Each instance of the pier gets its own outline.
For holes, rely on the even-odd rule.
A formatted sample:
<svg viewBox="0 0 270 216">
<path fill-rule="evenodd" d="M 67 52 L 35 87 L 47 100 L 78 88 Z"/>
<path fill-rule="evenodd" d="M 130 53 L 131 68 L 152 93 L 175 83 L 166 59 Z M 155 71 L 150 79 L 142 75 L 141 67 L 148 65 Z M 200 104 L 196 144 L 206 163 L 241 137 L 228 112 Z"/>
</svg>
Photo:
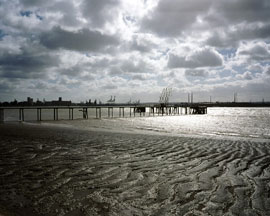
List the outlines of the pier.
<svg viewBox="0 0 270 216">
<path fill-rule="evenodd" d="M 5 122 L 5 112 L 12 110 L 14 112 L 18 112 L 18 121 L 27 121 L 26 112 L 31 110 L 31 113 L 36 112 L 36 119 L 30 119 L 35 121 L 49 120 L 54 120 L 54 121 L 62 119 L 63 120 L 85 119 L 94 118 L 99 119 L 104 118 L 108 118 L 143 117 L 147 116 L 151 117 L 158 116 L 183 115 L 200 114 L 207 114 L 207 106 L 192 105 L 186 104 L 174 104 L 170 105 L 150 104 L 131 105 L 127 104 L 116 104 L 112 105 L 85 106 L 34 106 L 12 107 L 0 107 L 0 122 Z M 49 119 L 44 117 L 45 109 L 48 116 L 48 112 L 52 114 Z M 75 118 L 74 115 L 75 110 L 81 114 L 79 118 Z M 61 109 L 61 111 L 65 110 L 65 116 L 61 118 L 59 114 Z"/>
</svg>

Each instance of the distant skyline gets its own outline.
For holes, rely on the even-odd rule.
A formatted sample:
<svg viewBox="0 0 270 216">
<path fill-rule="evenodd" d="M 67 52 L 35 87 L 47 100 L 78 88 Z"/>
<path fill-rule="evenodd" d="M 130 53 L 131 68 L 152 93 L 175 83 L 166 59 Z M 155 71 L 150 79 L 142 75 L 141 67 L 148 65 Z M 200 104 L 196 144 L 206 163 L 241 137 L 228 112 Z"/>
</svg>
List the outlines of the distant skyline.
<svg viewBox="0 0 270 216">
<path fill-rule="evenodd" d="M 28 97 L 51 100 L 59 97 L 77 102 L 93 99 L 104 101 L 110 100 L 111 95 L 115 95 L 117 103 L 138 100 L 142 102 L 149 101 L 153 102 L 158 101 L 163 88 L 168 87 L 172 88 L 172 94 L 171 101 L 187 101 L 188 93 L 193 92 L 195 101 L 209 101 L 210 97 L 212 101 L 233 101 L 235 92 L 239 101 L 270 101 L 270 0 L 264 0 L 159 0 L 139 0 L 133 1 L 113 0 L 0 0 L 0 101 L 24 100 Z"/>
</svg>

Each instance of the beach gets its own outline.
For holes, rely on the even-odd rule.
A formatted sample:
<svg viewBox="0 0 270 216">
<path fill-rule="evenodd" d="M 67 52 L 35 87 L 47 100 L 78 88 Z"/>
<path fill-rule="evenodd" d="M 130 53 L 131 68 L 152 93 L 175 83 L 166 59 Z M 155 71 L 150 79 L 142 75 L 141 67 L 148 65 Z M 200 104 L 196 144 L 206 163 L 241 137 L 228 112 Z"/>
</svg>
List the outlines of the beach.
<svg viewBox="0 0 270 216">
<path fill-rule="evenodd" d="M 95 131 L 78 129 L 71 127 L 65 127 L 34 124 L 5 123 L 0 125 L 0 179 L 1 183 L 0 194 L 0 212 L 4 215 L 148 215 L 270 215 L 270 153 L 269 141 L 263 141 L 243 139 L 223 139 L 203 137 L 174 136 L 133 133 L 120 133 L 104 131 Z"/>
</svg>

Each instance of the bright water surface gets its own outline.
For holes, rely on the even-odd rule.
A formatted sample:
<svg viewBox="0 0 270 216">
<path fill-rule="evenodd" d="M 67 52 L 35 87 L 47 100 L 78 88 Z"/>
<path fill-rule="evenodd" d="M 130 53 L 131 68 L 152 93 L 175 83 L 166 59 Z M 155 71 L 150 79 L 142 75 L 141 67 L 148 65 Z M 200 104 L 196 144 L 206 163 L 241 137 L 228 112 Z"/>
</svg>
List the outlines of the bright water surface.
<svg viewBox="0 0 270 216">
<path fill-rule="evenodd" d="M 78 120 L 82 118 L 82 112 L 78 109 L 74 109 L 74 118 L 77 119 L 72 121 L 68 120 L 68 110 L 59 110 L 59 117 L 60 121 L 43 121 L 43 124 L 53 123 L 74 126 L 77 128 L 86 129 L 95 129 L 120 131 L 147 132 L 145 133 L 161 132 L 176 135 L 191 135 L 214 136 L 221 136 L 255 138 L 270 139 L 270 108 L 208 108 L 208 115 L 188 115 L 166 116 L 160 116 L 150 117 L 147 112 L 145 117 L 139 117 L 139 113 L 136 113 L 137 118 L 129 117 L 129 109 L 125 109 L 125 118 L 116 118 L 120 115 L 118 109 L 114 109 L 114 118 L 107 118 L 108 113 L 106 109 L 102 109 L 102 119 L 94 119 L 95 115 L 95 109 L 90 109 L 89 114 L 90 120 Z M 5 121 L 18 121 L 18 110 L 5 111 Z M 25 121 L 31 121 L 36 120 L 36 110 L 25 110 Z M 42 116 L 43 120 L 53 120 L 53 110 L 45 109 L 42 112 Z"/>
</svg>

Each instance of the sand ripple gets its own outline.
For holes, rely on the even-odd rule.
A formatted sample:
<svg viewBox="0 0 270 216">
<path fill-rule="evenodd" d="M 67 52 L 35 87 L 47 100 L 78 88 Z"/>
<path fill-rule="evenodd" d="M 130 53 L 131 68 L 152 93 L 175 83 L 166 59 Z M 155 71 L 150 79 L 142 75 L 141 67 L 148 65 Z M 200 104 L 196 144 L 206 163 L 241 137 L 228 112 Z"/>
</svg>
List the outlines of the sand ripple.
<svg viewBox="0 0 270 216">
<path fill-rule="evenodd" d="M 33 130 L 23 129 L 18 132 L 3 134 L 0 141 L 0 206 L 8 210 L 29 215 L 96 215 L 227 215 L 270 215 L 270 143 L 247 140 L 223 140 L 200 138 L 136 135 L 82 132 L 67 130 L 36 128 L 33 136 Z"/>
</svg>

